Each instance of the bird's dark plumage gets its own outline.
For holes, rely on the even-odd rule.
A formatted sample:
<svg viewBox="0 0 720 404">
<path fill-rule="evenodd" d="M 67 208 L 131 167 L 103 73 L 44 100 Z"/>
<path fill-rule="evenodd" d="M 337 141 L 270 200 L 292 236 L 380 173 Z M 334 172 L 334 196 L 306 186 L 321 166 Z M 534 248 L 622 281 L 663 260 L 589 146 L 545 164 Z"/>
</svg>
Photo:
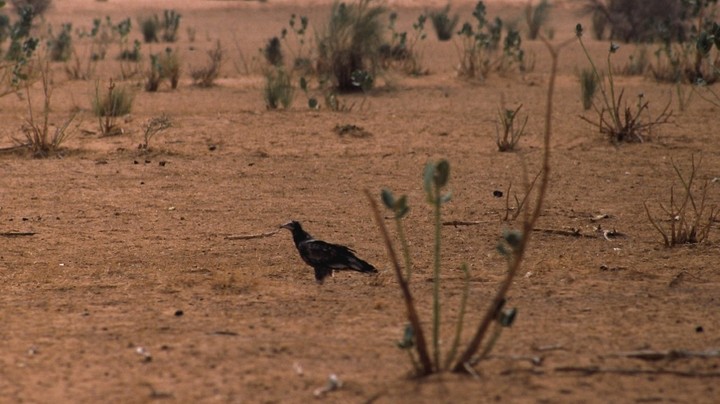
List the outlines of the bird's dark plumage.
<svg viewBox="0 0 720 404">
<path fill-rule="evenodd" d="M 316 281 L 321 284 L 325 277 L 332 274 L 333 270 L 353 270 L 368 273 L 376 273 L 377 271 L 372 265 L 357 257 L 354 250 L 344 246 L 313 239 L 311 235 L 304 231 L 299 222 L 292 221 L 280 226 L 291 231 L 295 245 L 303 261 L 314 269 Z"/>
</svg>

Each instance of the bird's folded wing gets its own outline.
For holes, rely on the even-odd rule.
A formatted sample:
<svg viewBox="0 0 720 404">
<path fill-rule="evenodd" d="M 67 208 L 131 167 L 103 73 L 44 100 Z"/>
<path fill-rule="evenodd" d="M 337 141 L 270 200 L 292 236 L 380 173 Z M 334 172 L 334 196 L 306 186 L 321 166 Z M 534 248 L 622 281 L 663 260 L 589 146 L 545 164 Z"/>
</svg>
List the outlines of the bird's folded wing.
<svg viewBox="0 0 720 404">
<path fill-rule="evenodd" d="M 352 249 L 341 245 L 333 244 L 318 240 L 314 240 L 304 243 L 300 246 L 306 258 L 311 262 L 322 264 L 328 264 L 340 261 L 344 261 L 347 256 L 353 253 Z"/>
</svg>

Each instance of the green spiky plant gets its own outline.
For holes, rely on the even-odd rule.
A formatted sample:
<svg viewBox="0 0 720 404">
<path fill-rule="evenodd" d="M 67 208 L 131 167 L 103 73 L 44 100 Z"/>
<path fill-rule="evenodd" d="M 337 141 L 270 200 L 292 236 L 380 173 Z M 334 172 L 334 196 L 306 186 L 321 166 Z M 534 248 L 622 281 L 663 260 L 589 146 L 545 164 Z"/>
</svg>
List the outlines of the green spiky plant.
<svg viewBox="0 0 720 404">
<path fill-rule="evenodd" d="M 441 41 L 449 41 L 455 32 L 456 27 L 459 20 L 459 15 L 455 14 L 453 17 L 449 17 L 450 7 L 449 3 L 446 7 L 439 11 L 431 12 L 429 15 L 430 19 L 438 40 Z"/>
<path fill-rule="evenodd" d="M 329 83 L 337 90 L 341 92 L 347 92 L 358 91 L 358 87 L 353 84 L 352 76 L 354 72 L 360 70 L 370 72 L 374 77 L 381 68 L 379 47 L 384 43 L 383 36 L 384 28 L 382 17 L 386 11 L 384 7 L 375 4 L 376 0 L 359 0 L 355 3 L 337 2 L 333 4 L 326 29 L 320 36 L 318 40 L 318 73 L 323 77 L 322 81 Z"/>
<path fill-rule="evenodd" d="M 444 361 L 440 351 L 441 283 L 441 206 L 450 201 L 450 194 L 444 191 L 450 179 L 450 164 L 445 160 L 427 163 L 423 175 L 423 187 L 427 200 L 433 207 L 435 241 L 433 267 L 433 303 L 430 344 L 423 328 L 413 295 L 410 283 L 412 264 L 403 226 L 409 207 L 405 196 L 397 198 L 388 189 L 381 192 L 382 203 L 392 211 L 404 258 L 405 272 L 388 231 L 378 204 L 370 191 L 365 192 L 371 206 L 375 220 L 385 244 L 405 305 L 408 325 L 398 346 L 408 351 L 415 373 L 420 376 L 446 371 L 461 373 L 474 373 L 473 366 L 480 360 L 487 357 L 503 329 L 511 325 L 516 315 L 515 309 L 505 309 L 506 296 L 520 267 L 536 222 L 541 213 L 549 181 L 550 167 L 550 140 L 552 132 L 552 120 L 553 98 L 560 49 L 571 42 L 553 46 L 541 36 L 552 58 L 551 72 L 547 94 L 542 164 L 539 185 L 534 205 L 523 210 L 524 214 L 520 230 L 506 230 L 498 245 L 498 252 L 506 258 L 508 270 L 496 293 L 471 337 L 467 346 L 461 348 L 465 308 L 469 293 L 467 265 L 461 267 L 466 276 L 454 337 Z M 526 180 L 526 188 L 529 193 L 529 187 Z"/>
<path fill-rule="evenodd" d="M 161 26 L 160 21 L 157 15 L 155 14 L 150 16 L 138 18 L 138 23 L 145 43 L 159 42 L 159 39 L 158 33 Z"/>
<path fill-rule="evenodd" d="M 101 93 L 99 83 L 96 83 L 95 93 L 92 102 L 93 111 L 98 119 L 98 125 L 102 136 L 109 136 L 123 133 L 122 128 L 117 123 L 117 118 L 129 114 L 131 111 L 134 99 L 134 95 L 127 87 L 117 87 L 114 82 L 110 79 L 106 92 Z"/>
<path fill-rule="evenodd" d="M 528 39 L 533 40 L 537 39 L 540 30 L 547 22 L 550 16 L 551 6 L 548 0 L 541 0 L 537 6 L 533 7 L 531 3 L 528 3 L 525 10 L 526 16 L 526 22 L 528 26 Z"/>
<path fill-rule="evenodd" d="M 579 79 L 583 109 L 587 111 L 592 108 L 594 99 L 597 91 L 599 81 L 592 69 L 587 68 L 583 68 L 579 73 Z"/>
<path fill-rule="evenodd" d="M 267 109 L 272 110 L 280 108 L 287 109 L 291 106 L 294 95 L 294 89 L 290 75 L 286 72 L 284 67 L 276 67 L 272 66 L 266 69 L 265 76 L 264 98 Z"/>
<path fill-rule="evenodd" d="M 162 30 L 162 34 L 161 37 L 164 42 L 173 42 L 177 41 L 178 37 L 180 22 L 181 18 L 181 14 L 176 11 L 171 9 L 172 10 L 164 10 L 163 14 L 163 18 L 161 26 Z"/>
</svg>

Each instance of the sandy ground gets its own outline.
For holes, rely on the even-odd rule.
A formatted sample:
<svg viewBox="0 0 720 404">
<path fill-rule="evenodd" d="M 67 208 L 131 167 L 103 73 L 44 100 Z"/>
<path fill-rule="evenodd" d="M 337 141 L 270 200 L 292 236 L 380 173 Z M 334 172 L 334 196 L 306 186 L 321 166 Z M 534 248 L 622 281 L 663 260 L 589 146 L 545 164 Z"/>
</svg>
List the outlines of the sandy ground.
<svg viewBox="0 0 720 404">
<path fill-rule="evenodd" d="M 349 403 L 576 402 L 715 402 L 719 396 L 719 357 L 664 358 L 652 361 L 629 358 L 622 354 L 637 350 L 701 352 L 720 348 L 720 279 L 717 223 L 712 223 L 709 243 L 667 249 L 645 216 L 644 201 L 657 213 L 676 180 L 670 160 L 687 169 L 691 156 L 702 157 L 698 180 L 719 178 L 718 108 L 694 96 L 683 112 L 672 99 L 673 123 L 658 128 L 647 143 L 614 147 L 583 120 L 576 72 L 588 63 L 575 43 L 561 53 L 552 143 L 552 177 L 547 203 L 520 274 L 511 290 L 508 304 L 518 308 L 518 321 L 502 335 L 491 357 L 475 366 L 479 377 L 446 374 L 418 380 L 409 377 L 410 363 L 396 346 L 406 322 L 399 292 L 362 190 L 388 188 L 409 196 L 412 210 L 407 222 L 415 269 L 411 284 L 426 325 L 430 317 L 432 245 L 431 211 L 424 201 L 420 175 L 426 161 L 445 157 L 451 162 L 453 199 L 444 210 L 444 219 L 477 222 L 476 226 L 443 226 L 443 349 L 449 347 L 463 285 L 462 261 L 471 267 L 465 342 L 503 276 L 505 265 L 494 249 L 501 232 L 516 222 L 502 222 L 506 200 L 492 197 L 495 190 L 520 189 L 523 160 L 531 173 L 538 169 L 550 60 L 540 41 L 523 44 L 536 61 L 534 70 L 471 83 L 457 79 L 457 47 L 431 37 L 420 46 L 429 76 L 412 77 L 390 70 L 371 94 L 343 96 L 344 101 L 357 107 L 350 112 L 309 111 L 300 91 L 290 111 L 266 111 L 261 93 L 263 80 L 256 50 L 285 26 L 291 13 L 309 15 L 312 24 L 322 25 L 327 5 L 299 5 L 295 2 L 171 1 L 67 1 L 49 11 L 45 22 L 54 26 L 69 21 L 88 30 L 93 17 L 134 18 L 171 7 L 183 12 L 181 39 L 177 44 L 185 71 L 178 89 L 144 93 L 139 77 L 118 83 L 136 91 L 133 113 L 120 121 L 125 134 L 101 138 L 89 104 L 96 87 L 119 75 L 120 63 L 110 57 L 88 81 L 68 81 L 62 63 L 53 64 L 52 122 L 59 123 L 74 110 L 80 113 L 61 155 L 43 160 L 6 152 L 0 156 L 0 232 L 34 232 L 34 236 L 0 237 L 0 402 L 309 402 L 332 373 L 344 384 L 320 401 Z M 319 287 L 297 255 L 288 232 L 251 240 L 228 240 L 226 236 L 264 233 L 291 219 L 300 220 L 315 237 L 347 244 L 380 269 L 378 277 L 342 272 Z M 495 115 L 502 102 L 511 107 L 521 103 L 530 120 L 517 153 L 499 153 L 495 146 Z M 227 52 L 222 77 L 212 89 L 194 88 L 187 72 L 205 63 L 205 52 L 219 39 Z M 25 101 L 11 94 L 0 99 L 0 141 L 11 146 L 27 114 Z M 674 87 L 637 77 L 617 79 L 628 95 L 644 93 L 654 115 L 668 102 Z M 150 153 L 138 151 L 143 121 L 166 112 L 174 127 L 152 139 Z M 551 20 L 558 41 L 571 37 L 576 22 L 582 19 L 565 6 Z M 400 13 L 399 27 L 407 30 L 422 8 L 405 1 L 390 4 Z M 489 13 L 519 19 L 523 7 L 492 4 Z M 365 137 L 338 136 L 336 125 L 357 125 L 371 134 Z M 597 225 L 623 233 L 610 241 L 596 235 Z M 592 53 L 602 61 L 608 43 L 589 42 Z M 711 183 L 708 201 L 719 201 L 717 181 Z M 473 4 L 454 2 L 466 20 Z M 632 47 L 620 48 L 618 64 L 627 59 Z M 40 87 L 31 90 L 32 103 L 40 105 Z M 144 52 L 159 52 L 166 44 L 144 46 Z M 197 31 L 194 43 L 188 39 L 187 26 Z M 574 229 L 589 237 L 569 236 Z"/>
</svg>

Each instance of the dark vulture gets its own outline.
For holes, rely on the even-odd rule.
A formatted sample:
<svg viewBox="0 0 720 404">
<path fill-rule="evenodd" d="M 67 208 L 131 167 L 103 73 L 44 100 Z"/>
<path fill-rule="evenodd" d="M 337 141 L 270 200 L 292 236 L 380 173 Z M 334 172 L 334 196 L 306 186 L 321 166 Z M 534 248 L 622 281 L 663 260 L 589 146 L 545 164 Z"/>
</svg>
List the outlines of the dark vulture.
<svg viewBox="0 0 720 404">
<path fill-rule="evenodd" d="M 316 281 L 321 285 L 326 277 L 332 274 L 334 270 L 353 270 L 365 273 L 376 273 L 377 271 L 375 267 L 355 255 L 355 251 L 347 247 L 341 245 L 328 243 L 323 241 L 314 239 L 311 235 L 304 231 L 300 223 L 296 221 L 292 221 L 280 226 L 280 227 L 291 231 L 295 245 L 303 261 L 314 269 Z"/>
</svg>

